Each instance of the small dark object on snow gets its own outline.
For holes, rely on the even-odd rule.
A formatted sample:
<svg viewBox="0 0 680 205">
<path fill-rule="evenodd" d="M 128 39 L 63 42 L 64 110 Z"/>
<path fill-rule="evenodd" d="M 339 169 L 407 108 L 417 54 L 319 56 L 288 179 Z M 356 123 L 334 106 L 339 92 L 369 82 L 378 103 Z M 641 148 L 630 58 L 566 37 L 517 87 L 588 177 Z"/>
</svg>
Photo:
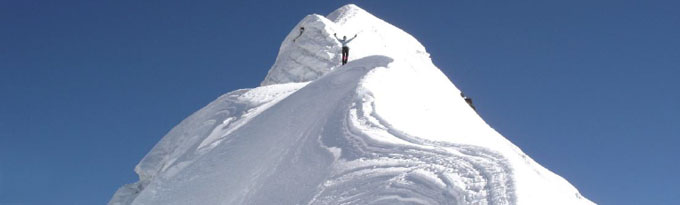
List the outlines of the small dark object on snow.
<svg viewBox="0 0 680 205">
<path fill-rule="evenodd" d="M 469 97 L 465 96 L 465 94 L 461 92 L 460 94 L 461 96 L 465 101 L 472 109 L 476 111 L 476 109 L 472 102 L 472 99 Z"/>
<path fill-rule="evenodd" d="M 300 31 L 299 35 L 295 38 L 294 37 L 293 42 L 294 42 L 302 35 L 304 31 L 304 27 L 300 27 L 299 31 L 300 29 Z"/>
</svg>

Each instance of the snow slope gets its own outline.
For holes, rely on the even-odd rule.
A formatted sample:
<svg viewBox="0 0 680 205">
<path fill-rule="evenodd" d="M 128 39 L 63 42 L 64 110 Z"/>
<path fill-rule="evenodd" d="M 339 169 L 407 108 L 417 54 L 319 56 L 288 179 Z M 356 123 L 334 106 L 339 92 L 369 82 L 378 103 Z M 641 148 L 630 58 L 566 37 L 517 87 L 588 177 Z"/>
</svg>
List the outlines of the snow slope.
<svg viewBox="0 0 680 205">
<path fill-rule="evenodd" d="M 134 169 L 141 176 L 138 182 L 120 187 L 109 204 L 592 204 L 564 179 L 539 165 L 510 142 L 486 124 L 459 96 L 460 92 L 432 62 L 424 48 L 415 38 L 354 5 L 345 5 L 327 16 L 309 15 L 293 28 L 282 44 L 277 59 L 260 87 L 234 91 L 224 95 L 186 119 L 166 135 Z M 350 45 L 350 63 L 340 67 L 340 44 L 333 38 L 334 33 L 348 36 L 359 35 Z M 305 31 L 298 39 L 299 27 L 305 27 Z"/>
</svg>

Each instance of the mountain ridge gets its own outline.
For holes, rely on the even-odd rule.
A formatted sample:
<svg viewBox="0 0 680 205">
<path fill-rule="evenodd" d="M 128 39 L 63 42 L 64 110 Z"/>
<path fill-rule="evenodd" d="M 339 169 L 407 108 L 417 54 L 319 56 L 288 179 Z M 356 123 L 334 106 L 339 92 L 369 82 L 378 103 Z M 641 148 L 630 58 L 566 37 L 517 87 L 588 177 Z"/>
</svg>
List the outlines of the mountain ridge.
<svg viewBox="0 0 680 205">
<path fill-rule="evenodd" d="M 539 165 L 486 123 L 459 96 L 460 92 L 432 62 L 424 47 L 412 36 L 354 5 L 346 5 L 325 17 L 313 14 L 306 17 L 294 27 L 282 44 L 277 59 L 260 87 L 235 91 L 224 95 L 189 117 L 168 133 L 134 169 L 140 176 L 140 181 L 120 188 L 109 204 L 300 204 L 365 204 L 378 203 L 462 204 L 592 204 L 565 180 Z M 345 36 L 357 33 L 358 39 L 351 44 L 350 63 L 339 66 L 339 43 L 331 36 L 341 30 Z M 299 27 L 306 27 L 300 36 Z"/>
</svg>

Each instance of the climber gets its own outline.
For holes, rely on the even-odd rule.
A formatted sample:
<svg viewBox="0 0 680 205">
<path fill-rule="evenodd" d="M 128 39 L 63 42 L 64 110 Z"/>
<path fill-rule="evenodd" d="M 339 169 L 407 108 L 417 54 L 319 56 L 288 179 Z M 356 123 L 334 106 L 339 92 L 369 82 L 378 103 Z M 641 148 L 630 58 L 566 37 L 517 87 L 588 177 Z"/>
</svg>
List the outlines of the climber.
<svg viewBox="0 0 680 205">
<path fill-rule="evenodd" d="M 472 109 L 476 111 L 476 109 L 472 102 L 472 99 L 470 97 L 466 96 L 465 95 L 465 94 L 461 92 L 460 94 L 461 96 L 465 101 Z"/>
<path fill-rule="evenodd" d="M 299 35 L 295 38 L 294 37 L 293 42 L 294 42 L 302 35 L 304 31 L 304 27 L 300 27 L 299 31 L 300 31 Z"/>
<path fill-rule="evenodd" d="M 355 36 L 350 39 L 347 39 L 344 35 L 342 39 L 338 38 L 336 34 L 334 33 L 335 38 L 342 44 L 342 65 L 346 64 L 348 60 L 349 47 L 346 45 L 358 36 L 357 35 L 356 33 Z"/>
</svg>

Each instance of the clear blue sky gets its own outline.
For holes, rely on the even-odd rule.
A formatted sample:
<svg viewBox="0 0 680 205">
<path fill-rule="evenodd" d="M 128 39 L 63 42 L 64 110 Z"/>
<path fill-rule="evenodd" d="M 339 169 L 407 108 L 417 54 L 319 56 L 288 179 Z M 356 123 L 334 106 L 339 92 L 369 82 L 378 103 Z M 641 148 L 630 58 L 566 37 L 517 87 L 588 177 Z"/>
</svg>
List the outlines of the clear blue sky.
<svg viewBox="0 0 680 205">
<path fill-rule="evenodd" d="M 22 1 L 0 1 L 0 204 L 105 204 L 120 185 L 136 181 L 134 166 L 166 132 L 190 114 L 224 93 L 237 89 L 256 87 L 273 63 L 281 41 L 297 22 L 310 13 L 328 14 L 348 1 L 158 1 L 69 1 L 26 0 Z M 411 1 L 367 0 L 354 3 L 415 36 L 430 52 L 434 61 L 474 102 L 485 120 L 541 164 L 567 179 L 587 197 L 600 204 L 680 204 L 678 166 L 680 127 L 680 3 L 676 1 L 581 0 L 569 1 L 485 1 L 473 0 Z"/>
</svg>

